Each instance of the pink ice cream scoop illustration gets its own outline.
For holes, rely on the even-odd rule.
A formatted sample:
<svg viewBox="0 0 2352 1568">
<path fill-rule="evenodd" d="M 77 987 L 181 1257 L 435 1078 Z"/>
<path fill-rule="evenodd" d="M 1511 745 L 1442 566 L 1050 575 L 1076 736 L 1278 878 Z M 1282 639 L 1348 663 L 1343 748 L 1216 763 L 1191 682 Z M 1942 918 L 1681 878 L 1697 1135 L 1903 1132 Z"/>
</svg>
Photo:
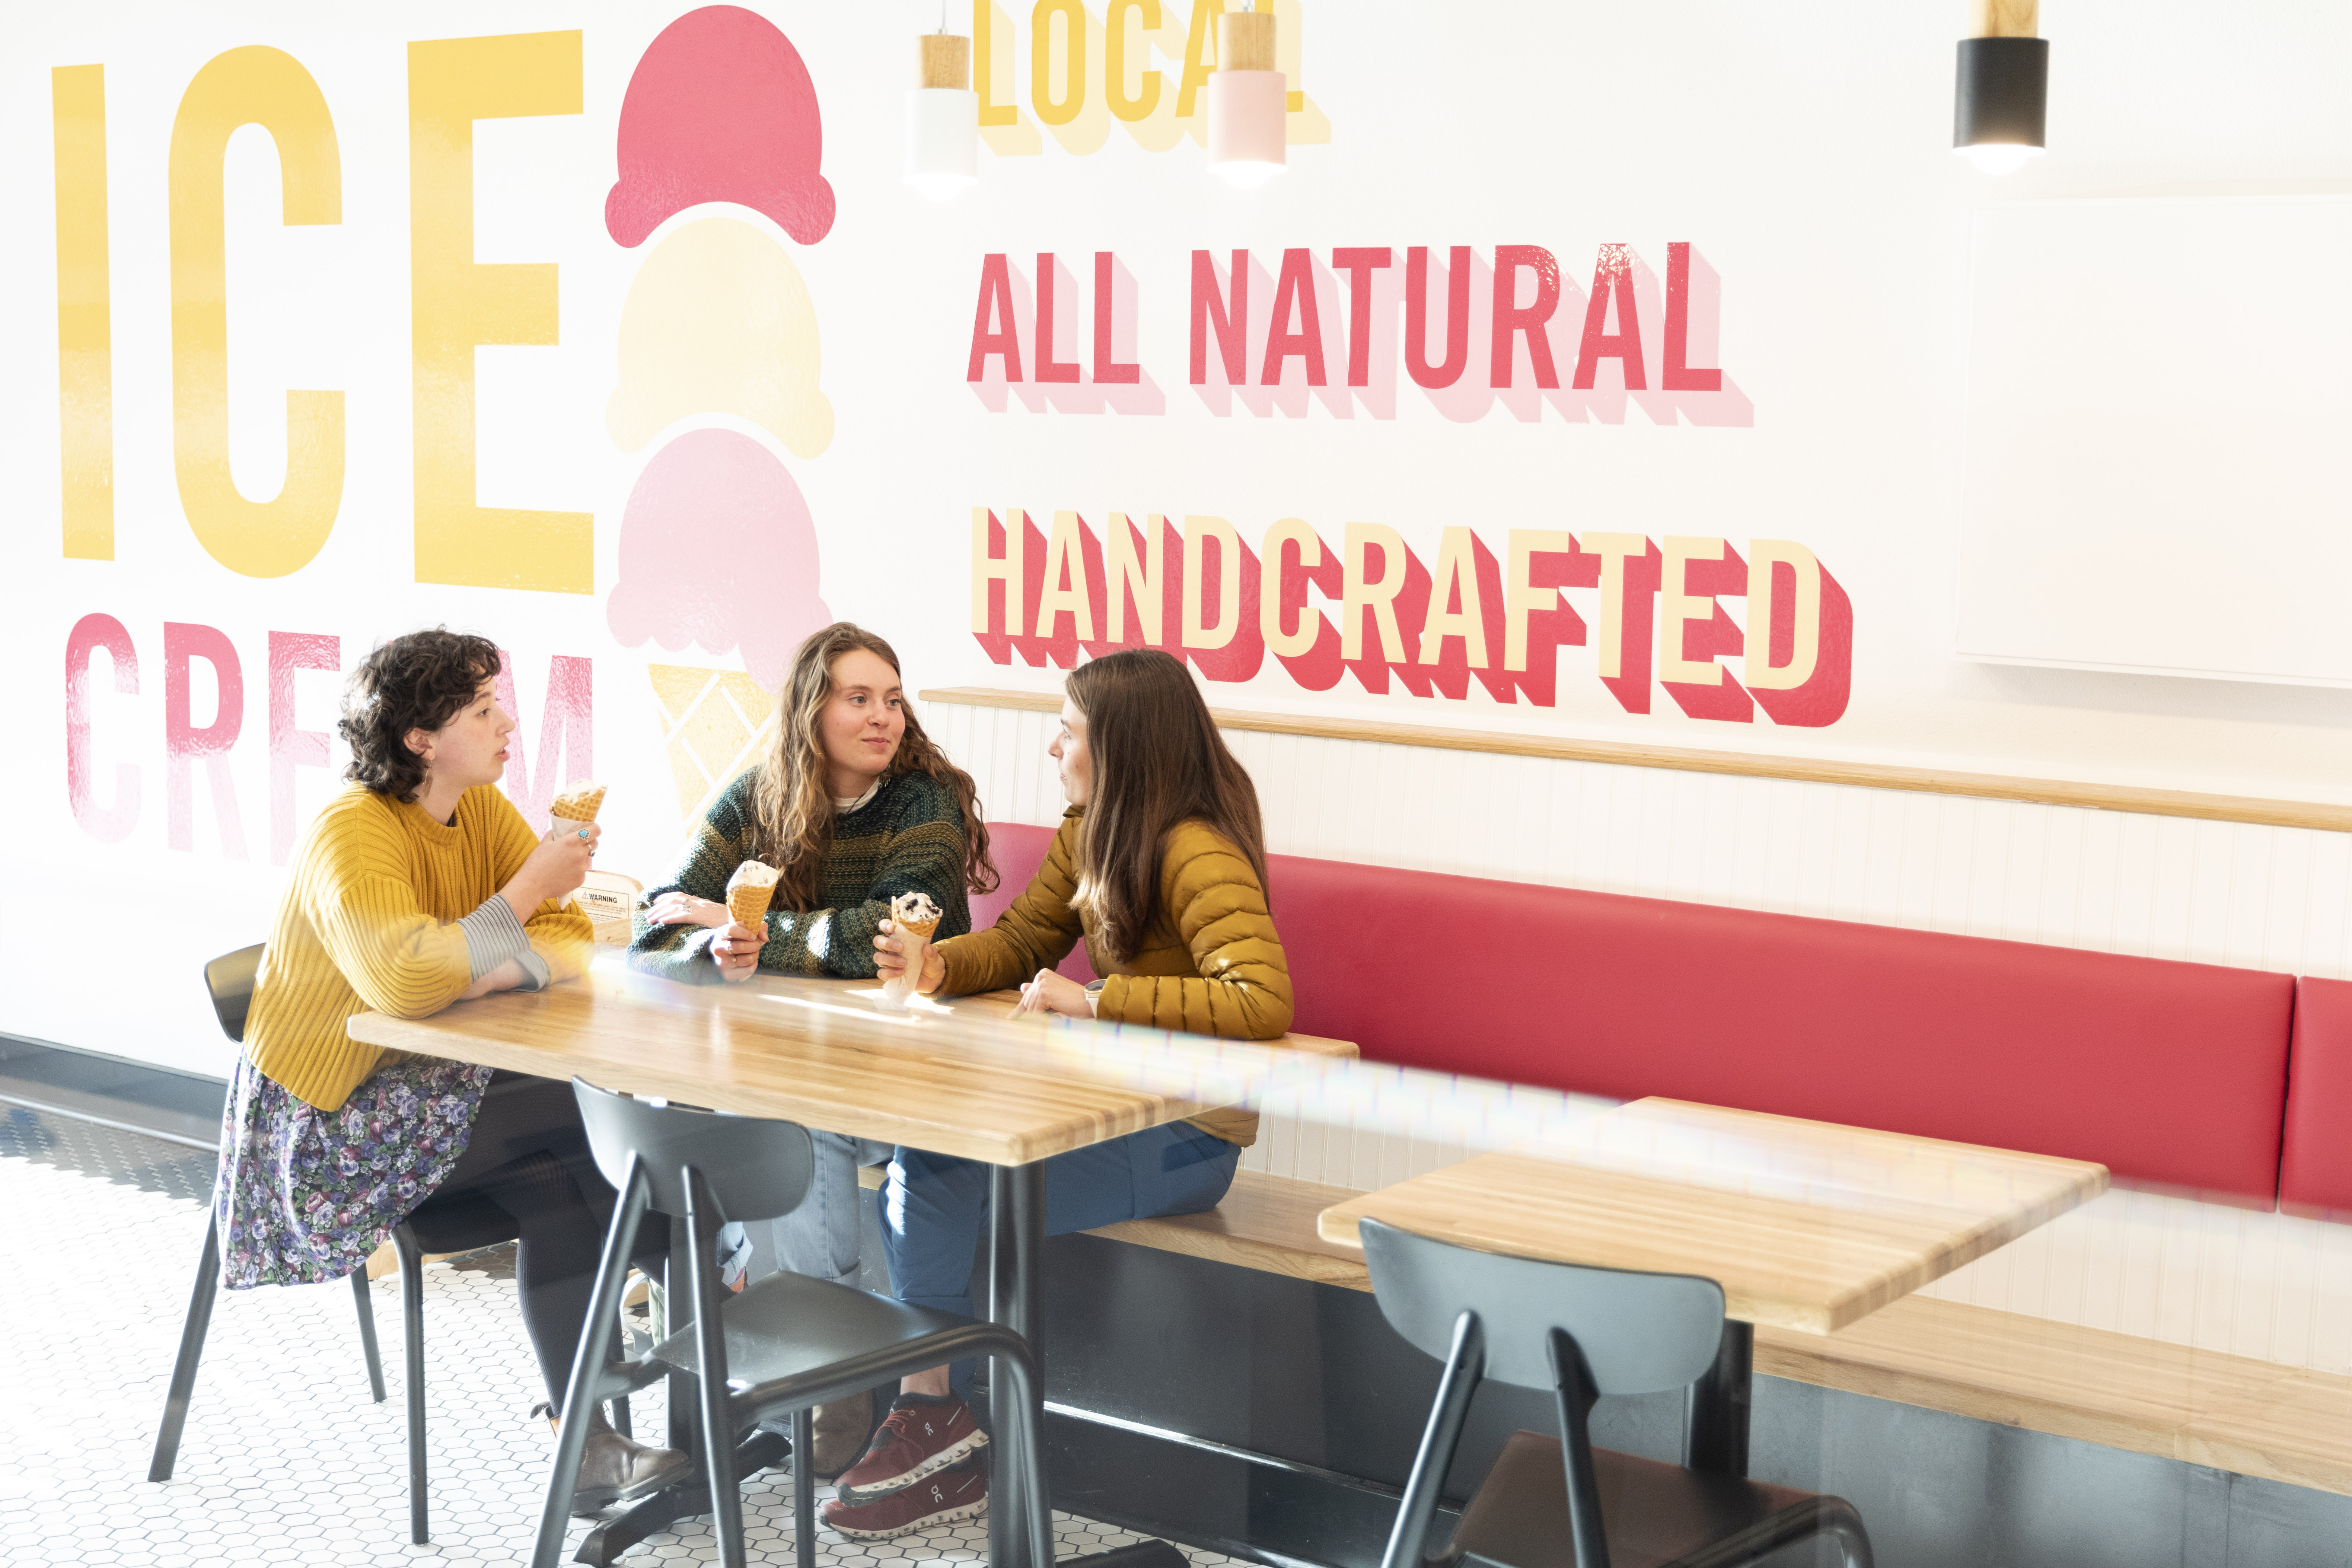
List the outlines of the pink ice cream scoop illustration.
<svg viewBox="0 0 2352 1568">
<path fill-rule="evenodd" d="M 756 440 L 732 430 L 709 428 L 687 432 L 660 449 L 646 466 L 626 504 L 621 526 L 618 582 L 607 603 L 608 626 L 619 643 L 679 651 L 691 645 L 715 656 L 740 648 L 746 671 L 662 664 L 648 666 L 683 815 L 689 815 L 757 758 L 773 717 L 773 698 L 797 644 L 834 618 L 819 595 L 819 551 L 808 506 L 783 465 Z"/>
<path fill-rule="evenodd" d="M 818 595 L 819 550 L 808 506 L 784 466 L 758 442 L 733 430 L 691 430 L 663 447 L 648 464 L 629 498 L 621 525 L 619 579 L 606 606 L 610 629 L 623 645 L 638 646 L 649 639 L 672 651 L 694 644 L 713 654 L 740 647 L 747 670 L 767 689 L 776 689 L 797 643 L 833 618 Z"/>
<path fill-rule="evenodd" d="M 766 215 L 797 243 L 812 246 L 826 236 L 835 216 L 834 190 L 819 172 L 822 140 L 821 114 L 809 72 L 792 42 L 769 20 L 741 6 L 713 5 L 688 12 L 662 31 L 639 59 L 622 103 L 616 150 L 620 177 L 608 195 L 605 212 L 608 233 L 623 247 L 638 246 L 665 218 L 698 204 L 730 201 Z"/>
</svg>

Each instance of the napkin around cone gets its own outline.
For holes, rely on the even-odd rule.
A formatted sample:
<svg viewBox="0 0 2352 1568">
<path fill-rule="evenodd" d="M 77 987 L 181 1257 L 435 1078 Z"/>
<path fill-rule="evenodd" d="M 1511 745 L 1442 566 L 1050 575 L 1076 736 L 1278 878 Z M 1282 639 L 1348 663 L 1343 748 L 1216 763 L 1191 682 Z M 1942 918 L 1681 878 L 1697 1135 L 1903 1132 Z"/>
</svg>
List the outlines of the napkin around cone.
<svg viewBox="0 0 2352 1568">
<path fill-rule="evenodd" d="M 890 919 L 896 931 L 908 940 L 900 949 L 908 965 L 898 976 L 883 983 L 882 1005 L 890 1010 L 903 1009 L 915 995 L 924 960 L 924 952 L 944 913 L 925 895 L 918 891 L 900 895 L 890 901 Z M 911 908 L 929 910 L 929 919 L 911 919 L 907 911 Z"/>
</svg>

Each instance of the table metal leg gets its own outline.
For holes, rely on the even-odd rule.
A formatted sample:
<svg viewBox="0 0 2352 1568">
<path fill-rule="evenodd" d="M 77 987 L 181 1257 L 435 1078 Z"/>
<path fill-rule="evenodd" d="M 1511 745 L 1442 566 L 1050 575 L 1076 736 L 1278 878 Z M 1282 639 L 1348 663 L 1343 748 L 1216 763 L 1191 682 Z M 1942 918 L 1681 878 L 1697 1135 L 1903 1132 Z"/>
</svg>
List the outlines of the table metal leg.
<svg viewBox="0 0 2352 1568">
<path fill-rule="evenodd" d="M 1019 1332 L 1036 1348 L 1038 1278 L 1044 1234 L 1043 1164 L 991 1167 L 989 1319 Z M 992 1568 L 1016 1568 L 1050 1560 L 1050 1545 L 1033 1553 L 1024 1524 L 1026 1510 L 1014 1466 L 1004 1459 L 1022 1430 L 1042 1433 L 1042 1407 L 1022 1412 L 1013 1408 L 1017 1384 L 992 1371 L 990 1391 L 992 1421 L 1001 1447 L 992 1475 L 993 1494 L 989 1510 L 990 1552 Z"/>
<path fill-rule="evenodd" d="M 1744 1478 L 1748 1475 L 1753 1376 L 1753 1325 L 1744 1321 L 1726 1319 L 1717 1362 L 1686 1393 L 1684 1464 L 1688 1468 Z"/>
<path fill-rule="evenodd" d="M 1006 1169 L 1002 1167 L 1015 1246 L 1013 1259 L 1009 1269 L 1007 1315 L 1004 1321 L 1028 1342 L 1042 1365 L 1043 1352 L 1038 1299 L 1041 1291 L 1042 1252 L 1045 1237 L 1045 1166 L 1040 1163 Z"/>
<path fill-rule="evenodd" d="M 1045 1234 L 1045 1168 L 1043 1163 L 1034 1163 L 1008 1171 L 1007 1194 L 1016 1252 L 1010 1272 L 1007 1322 L 1028 1342 L 1037 1372 L 1019 1416 L 1019 1430 L 1038 1455 L 1038 1469 L 1031 1480 L 1045 1508 L 1039 1511 L 1050 1519 L 1050 1490 L 1044 1467 L 1043 1438 L 1045 1351 L 1042 1333 L 1042 1255 Z M 1016 1519 L 1019 1537 L 1027 1546 L 1025 1560 L 1042 1568 L 1055 1561 L 1055 1544 L 1049 1533 L 1044 1541 L 1028 1542 L 1029 1502 L 1025 1490 L 1010 1500 L 1007 1512 Z"/>
<path fill-rule="evenodd" d="M 1045 1174 L 1043 1162 L 1024 1166 L 992 1168 L 991 1280 L 990 1318 L 1020 1332 L 1029 1342 L 1039 1371 L 1033 1401 L 1016 1417 L 1036 1439 L 1041 1468 L 1035 1482 L 1045 1493 L 1050 1520 L 1050 1487 L 1043 1468 L 1043 1406 L 1045 1358 L 1042 1337 L 1042 1256 L 1045 1232 Z M 998 1466 L 998 1485 L 990 1505 L 990 1545 L 993 1568 L 1187 1568 L 1188 1560 L 1170 1542 L 1150 1541 L 1055 1563 L 1053 1542 L 1029 1543 L 1022 1499 L 1001 1485 L 1012 1467 Z M 991 1400 L 1001 1431 L 1012 1394 L 1009 1380 L 992 1379 Z"/>
</svg>

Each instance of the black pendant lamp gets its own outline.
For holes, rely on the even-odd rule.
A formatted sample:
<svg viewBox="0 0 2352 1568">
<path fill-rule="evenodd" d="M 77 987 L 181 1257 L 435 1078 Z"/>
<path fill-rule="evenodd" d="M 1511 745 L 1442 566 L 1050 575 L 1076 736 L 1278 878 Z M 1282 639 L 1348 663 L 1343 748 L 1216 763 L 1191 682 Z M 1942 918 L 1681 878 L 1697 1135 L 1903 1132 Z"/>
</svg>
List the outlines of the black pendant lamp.
<svg viewBox="0 0 2352 1568">
<path fill-rule="evenodd" d="M 1972 0 L 1975 35 L 1959 42 L 1956 89 L 1954 149 L 1986 174 L 2009 174 L 2044 151 L 2049 45 L 2038 34 L 2038 0 Z"/>
</svg>

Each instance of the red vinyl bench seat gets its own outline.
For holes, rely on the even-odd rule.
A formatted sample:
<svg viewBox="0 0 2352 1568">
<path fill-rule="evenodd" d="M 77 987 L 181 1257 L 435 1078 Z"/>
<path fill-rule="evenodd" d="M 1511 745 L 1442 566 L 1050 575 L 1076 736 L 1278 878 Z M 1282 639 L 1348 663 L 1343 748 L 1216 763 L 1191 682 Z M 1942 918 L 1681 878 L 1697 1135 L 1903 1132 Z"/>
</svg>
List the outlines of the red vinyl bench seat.
<svg viewBox="0 0 2352 1568">
<path fill-rule="evenodd" d="M 2121 1182 L 2268 1208 L 2277 1199 L 2295 980 L 2281 973 L 1280 855 L 1269 864 L 1273 911 L 1289 960 L 1300 1031 L 1356 1041 L 1366 1058 L 1622 1099 L 1656 1095 L 2104 1163 Z M 2340 1133 L 2324 1149 L 2320 1125 L 2352 1126 L 2352 984 L 2331 985 L 2326 1021 L 2294 1032 L 2327 1043 L 2298 1081 L 2314 1131 L 2296 1136 L 2300 1194 L 2352 1206 L 2352 1150 Z M 1003 888 L 972 903 L 975 926 L 985 926 L 1026 884 L 1052 836 L 1048 828 L 991 824 Z M 1091 979 L 1081 945 L 1064 971 Z"/>
<path fill-rule="evenodd" d="M 2299 980 L 2280 1181 L 2280 1206 L 2287 1212 L 2311 1217 L 2352 1220 L 2352 983 L 2305 977 Z"/>
</svg>

